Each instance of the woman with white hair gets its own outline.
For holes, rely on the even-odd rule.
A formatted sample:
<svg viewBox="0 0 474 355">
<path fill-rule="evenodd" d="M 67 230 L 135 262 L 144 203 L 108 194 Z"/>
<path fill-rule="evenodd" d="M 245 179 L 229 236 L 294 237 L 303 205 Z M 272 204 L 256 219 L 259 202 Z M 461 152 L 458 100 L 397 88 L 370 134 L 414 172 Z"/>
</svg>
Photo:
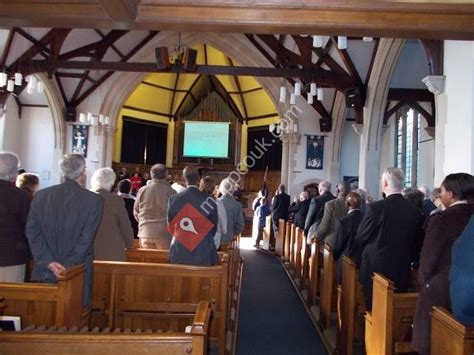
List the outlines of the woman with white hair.
<svg viewBox="0 0 474 355">
<path fill-rule="evenodd" d="M 221 250 L 224 250 L 232 240 L 244 230 L 245 226 L 243 213 L 242 208 L 242 204 L 234 198 L 235 185 L 231 178 L 226 178 L 220 183 L 219 188 L 221 195 L 219 199 L 222 203 L 226 212 L 227 218 L 227 232 L 222 235 L 221 240 Z"/>
<path fill-rule="evenodd" d="M 125 248 L 131 248 L 133 245 L 133 231 L 131 225 L 123 199 L 117 195 L 110 193 L 116 179 L 116 175 L 111 168 L 101 168 L 94 172 L 91 179 L 91 190 L 103 197 L 104 202 L 102 219 L 97 232 L 94 243 L 94 256 L 95 260 L 121 261 L 126 261 L 126 257 Z"/>
<path fill-rule="evenodd" d="M 25 229 L 30 206 L 30 199 L 27 192 L 15 187 L 14 183 L 16 179 L 19 163 L 19 159 L 15 154 L 7 152 L 0 152 L 0 226 L 0 282 L 24 282 L 25 274 L 25 267 L 29 257 L 29 252 L 28 243 L 25 234 Z"/>
</svg>

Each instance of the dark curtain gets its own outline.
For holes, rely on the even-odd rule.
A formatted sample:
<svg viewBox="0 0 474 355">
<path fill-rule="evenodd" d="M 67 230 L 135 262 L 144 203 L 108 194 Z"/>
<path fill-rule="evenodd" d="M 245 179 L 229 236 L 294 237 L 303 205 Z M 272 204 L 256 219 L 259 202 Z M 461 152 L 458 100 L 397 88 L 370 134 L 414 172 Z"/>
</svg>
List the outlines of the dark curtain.
<svg viewBox="0 0 474 355">
<path fill-rule="evenodd" d="M 125 163 L 142 164 L 146 164 L 151 165 L 157 163 L 166 163 L 167 125 L 163 124 L 149 122 L 123 116 L 123 122 L 121 156 L 121 162 Z M 145 149 L 146 151 L 146 161 L 145 158 Z"/>
<path fill-rule="evenodd" d="M 248 136 L 247 155 L 255 159 L 248 158 L 246 163 L 250 163 L 249 170 L 254 171 L 260 171 L 265 170 L 268 165 L 268 170 L 281 170 L 282 148 L 282 143 L 280 139 L 269 132 L 268 126 L 264 126 L 262 127 L 248 128 Z M 271 146 L 262 147 L 262 143 L 271 144 Z M 263 156 L 261 152 L 264 152 Z"/>
</svg>

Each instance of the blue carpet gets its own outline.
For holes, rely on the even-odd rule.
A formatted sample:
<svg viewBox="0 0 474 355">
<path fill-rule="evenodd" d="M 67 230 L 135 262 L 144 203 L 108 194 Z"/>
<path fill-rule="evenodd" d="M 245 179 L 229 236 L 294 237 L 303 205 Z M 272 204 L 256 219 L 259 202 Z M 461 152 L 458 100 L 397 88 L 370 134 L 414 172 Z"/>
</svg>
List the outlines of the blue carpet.
<svg viewBox="0 0 474 355">
<path fill-rule="evenodd" d="M 241 294 L 237 344 L 237 355 L 264 354 L 316 354 L 327 355 L 326 350 L 292 284 L 279 261 L 274 257 L 255 250 L 241 250 L 241 254 L 244 259 L 244 269 Z"/>
</svg>

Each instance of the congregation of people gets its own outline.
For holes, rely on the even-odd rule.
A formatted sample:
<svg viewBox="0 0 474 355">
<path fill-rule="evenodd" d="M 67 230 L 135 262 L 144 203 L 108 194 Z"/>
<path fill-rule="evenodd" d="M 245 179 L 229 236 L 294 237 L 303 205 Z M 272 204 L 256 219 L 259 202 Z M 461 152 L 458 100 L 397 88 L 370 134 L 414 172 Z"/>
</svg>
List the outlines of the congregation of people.
<svg viewBox="0 0 474 355">
<path fill-rule="evenodd" d="M 474 255 L 474 176 L 464 173 L 457 173 L 446 176 L 440 187 L 432 190 L 427 184 L 416 188 L 404 188 L 404 171 L 397 168 L 387 168 L 381 176 L 381 188 L 383 199 L 375 201 L 363 190 L 344 182 L 338 184 L 334 196 L 330 181 L 321 181 L 318 186 L 318 193 L 311 197 L 308 191 L 302 191 L 290 205 L 290 197 L 286 192 L 285 186 L 281 184 L 272 200 L 262 189 L 253 203 L 254 215 L 254 232 L 256 236 L 256 248 L 260 245 L 266 217 L 271 214 L 274 233 L 278 234 L 278 220 L 292 221 L 295 226 L 303 230 L 307 240 L 307 249 L 315 239 L 330 246 L 337 264 L 336 283 L 342 284 L 342 256 L 348 256 L 354 260 L 359 270 L 359 280 L 363 287 L 366 309 L 370 312 L 372 305 L 372 278 L 375 273 L 379 273 L 394 282 L 396 292 L 420 291 L 413 324 L 412 349 L 421 354 L 430 354 L 431 324 L 430 312 L 433 306 L 440 306 L 453 311 L 455 317 L 467 325 L 474 326 L 474 284 L 472 276 Z M 417 280 L 412 280 L 413 270 L 417 270 Z"/>
<path fill-rule="evenodd" d="M 0 156 L 0 244 L 0 282 L 11 282 L 35 281 L 55 283 L 62 272 L 75 265 L 86 264 L 83 301 L 85 305 L 91 303 L 93 260 L 126 261 L 126 249 L 133 247 L 136 237 L 141 248 L 168 250 L 170 263 L 207 266 L 217 264 L 219 247 L 228 245 L 245 227 L 242 205 L 236 198 L 239 188 L 229 177 L 217 184 L 212 177 L 201 175 L 197 168 L 187 165 L 182 174 L 186 187 L 172 181 L 164 164 L 153 165 L 148 176 L 143 177 L 136 171 L 131 177 L 124 168 L 117 174 L 110 168 L 102 168 L 95 171 L 90 180 L 91 190 L 86 189 L 86 161 L 80 154 L 66 154 L 60 161 L 63 183 L 40 190 L 37 175 L 24 172 L 18 175 L 19 159 L 14 153 L 2 152 Z M 472 276 L 474 244 L 474 177 L 466 172 L 447 175 L 440 187 L 433 190 L 426 184 L 416 188 L 404 188 L 404 172 L 397 168 L 387 168 L 381 176 L 382 199 L 374 202 L 364 190 L 343 182 L 339 183 L 334 194 L 330 181 L 320 181 L 315 197 L 308 191 L 301 192 L 292 202 L 285 186 L 281 184 L 272 198 L 264 188 L 253 201 L 255 246 L 259 247 L 267 223 L 271 223 L 277 237 L 280 220 L 291 221 L 305 233 L 307 249 L 315 239 L 331 247 L 338 266 L 336 281 L 341 284 L 342 256 L 352 257 L 359 269 L 359 279 L 363 287 L 367 311 L 372 307 L 372 275 L 377 272 L 393 281 L 397 293 L 419 288 L 420 294 L 413 324 L 412 349 L 421 354 L 430 354 L 430 312 L 433 306 L 441 306 L 452 310 L 456 318 L 468 325 L 474 325 L 474 284 Z M 412 271 L 417 269 L 418 285 L 412 283 Z M 34 267 L 27 273 L 29 262 Z"/>
<path fill-rule="evenodd" d="M 187 166 L 183 171 L 184 186 L 170 180 L 166 166 L 162 164 L 153 165 L 148 176 L 134 172 L 131 177 L 124 168 L 117 174 L 110 168 L 102 168 L 95 171 L 90 180 L 90 190 L 85 188 L 87 179 L 86 160 L 79 154 L 65 154 L 59 163 L 63 182 L 51 187 L 39 189 L 39 178 L 34 174 L 26 173 L 18 174 L 20 159 L 15 153 L 0 152 L 0 192 L 2 196 L 0 203 L 0 282 L 22 282 L 26 281 L 56 283 L 62 272 L 73 266 L 84 264 L 86 269 L 85 274 L 83 301 L 84 305 L 89 305 L 91 300 L 93 269 L 93 260 L 114 261 L 126 261 L 126 249 L 134 247 L 134 238 L 138 238 L 140 248 L 169 250 L 169 263 L 206 266 L 218 263 L 218 250 L 229 245 L 245 228 L 242 206 L 234 197 L 235 183 L 229 178 L 222 180 L 218 186 L 210 176 L 201 177 L 199 172 L 194 166 Z"/>
</svg>

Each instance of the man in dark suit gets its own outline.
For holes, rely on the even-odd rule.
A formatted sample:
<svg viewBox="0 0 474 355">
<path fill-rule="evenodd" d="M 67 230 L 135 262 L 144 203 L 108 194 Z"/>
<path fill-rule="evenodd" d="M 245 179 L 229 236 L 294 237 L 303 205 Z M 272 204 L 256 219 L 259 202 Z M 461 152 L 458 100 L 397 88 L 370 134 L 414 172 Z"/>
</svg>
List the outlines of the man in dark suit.
<svg viewBox="0 0 474 355">
<path fill-rule="evenodd" d="M 348 255 L 353 258 L 358 266 L 360 265 L 360 280 L 363 285 L 367 309 L 370 310 L 372 305 L 372 277 L 375 272 L 379 273 L 393 281 L 398 292 L 406 292 L 411 284 L 411 259 L 420 227 L 420 213 L 416 206 L 411 202 L 404 198 L 401 193 L 404 185 L 404 171 L 393 167 L 385 170 L 382 176 L 381 185 L 386 198 L 369 205 L 357 233 L 354 244 Z"/>
<path fill-rule="evenodd" d="M 26 234 L 35 262 L 31 279 L 39 282 L 55 283 L 61 272 L 70 267 L 85 263 L 86 271 L 84 283 L 83 304 L 88 306 L 91 300 L 93 265 L 93 241 L 102 216 L 103 201 L 102 197 L 84 188 L 86 182 L 85 159 L 79 154 L 66 154 L 59 163 L 64 179 L 64 183 L 39 191 L 33 200 L 27 222 Z"/>
<path fill-rule="evenodd" d="M 309 194 L 307 191 L 303 191 L 299 196 L 299 200 L 294 206 L 290 208 L 290 212 L 291 212 L 295 213 L 294 222 L 295 226 L 301 228 L 299 229 L 304 229 L 305 222 L 306 218 L 309 208 L 310 202 L 309 198 Z"/>
<path fill-rule="evenodd" d="M 285 185 L 281 184 L 278 189 L 278 193 L 274 196 L 272 204 L 272 214 L 273 228 L 274 232 L 278 232 L 279 224 L 280 219 L 288 220 L 289 216 L 290 196 L 286 193 L 286 189 Z"/>
<path fill-rule="evenodd" d="M 363 213 L 361 212 L 362 200 L 361 196 L 355 192 L 350 192 L 346 198 L 346 204 L 348 208 L 347 215 L 339 220 L 336 220 L 335 231 L 335 239 L 333 253 L 334 259 L 338 261 L 337 272 L 337 281 L 340 285 L 342 281 L 342 255 L 348 255 L 350 248 L 354 241 L 358 228 L 363 217 Z"/>
<path fill-rule="evenodd" d="M 320 195 L 312 198 L 305 222 L 304 233 L 309 238 L 315 237 L 309 235 L 309 230 L 313 225 L 316 226 L 320 222 L 323 217 L 325 204 L 329 201 L 335 199 L 335 196 L 330 192 L 331 188 L 331 183 L 328 181 L 321 181 L 318 186 L 319 193 Z M 315 231 L 315 226 L 311 229 Z"/>
<path fill-rule="evenodd" d="M 435 204 L 432 202 L 431 197 L 431 188 L 428 184 L 423 184 L 418 187 L 418 190 L 422 192 L 424 194 L 423 207 L 423 213 L 426 218 L 430 216 L 431 212 L 437 208 Z"/>
<path fill-rule="evenodd" d="M 173 236 L 171 244 L 169 257 L 170 263 L 194 265 L 207 266 L 216 264 L 218 260 L 218 256 L 214 240 L 218 222 L 218 212 L 216 202 L 212 196 L 198 189 L 199 179 L 200 178 L 198 170 L 192 166 L 187 166 L 183 171 L 183 176 L 187 184 L 187 188 L 178 194 L 174 195 L 169 198 L 167 219 L 168 223 L 168 230 Z"/>
</svg>

